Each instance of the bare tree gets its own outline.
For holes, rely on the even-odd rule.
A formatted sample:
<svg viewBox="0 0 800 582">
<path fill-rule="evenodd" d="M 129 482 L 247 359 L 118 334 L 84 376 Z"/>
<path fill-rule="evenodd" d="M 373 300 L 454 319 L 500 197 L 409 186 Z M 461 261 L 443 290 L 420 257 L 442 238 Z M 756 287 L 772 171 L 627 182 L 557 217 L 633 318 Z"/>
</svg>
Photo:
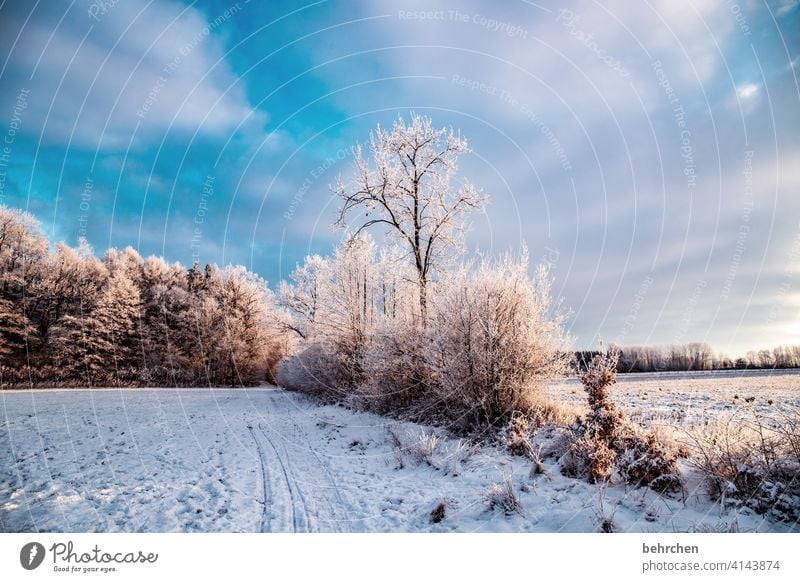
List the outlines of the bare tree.
<svg viewBox="0 0 800 582">
<path fill-rule="evenodd" d="M 457 188 L 452 184 L 459 156 L 469 151 L 467 141 L 451 129 L 435 129 L 430 119 L 412 113 L 410 125 L 399 117 L 390 131 L 379 127 L 370 134 L 371 165 L 365 160 L 360 146 L 356 148 L 355 163 L 356 175 L 351 189 L 339 178 L 333 188 L 333 193 L 342 200 L 336 223 L 344 228 L 351 214 L 359 213 L 355 234 L 374 225 L 383 225 L 409 250 L 416 271 L 419 294 L 420 316 L 424 327 L 427 316 L 427 292 L 429 279 L 447 253 L 459 246 L 465 226 L 463 215 L 466 211 L 482 209 L 487 201 L 470 183 L 463 181 Z"/>
<path fill-rule="evenodd" d="M 317 313 L 323 299 L 320 295 L 329 266 L 328 260 L 317 255 L 307 256 L 303 265 L 298 265 L 290 275 L 293 284 L 281 280 L 278 289 L 278 302 L 293 316 L 285 320 L 287 330 L 295 333 L 302 339 L 308 339 L 317 321 Z"/>
</svg>

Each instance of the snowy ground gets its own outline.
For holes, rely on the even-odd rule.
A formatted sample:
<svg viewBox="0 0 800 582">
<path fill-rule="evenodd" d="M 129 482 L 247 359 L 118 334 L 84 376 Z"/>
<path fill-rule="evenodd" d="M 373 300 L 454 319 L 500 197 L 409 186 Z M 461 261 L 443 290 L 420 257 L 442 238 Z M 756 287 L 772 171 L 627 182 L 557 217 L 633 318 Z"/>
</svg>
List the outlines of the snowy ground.
<svg viewBox="0 0 800 582">
<path fill-rule="evenodd" d="M 334 406 L 317 406 L 301 396 L 278 389 L 214 389 L 62 390 L 0 392 L 0 531 L 334 531 L 466 531 L 597 532 L 603 519 L 610 518 L 616 531 L 793 531 L 791 524 L 773 524 L 748 511 L 737 514 L 708 502 L 699 488 L 690 486 L 685 500 L 663 498 L 646 489 L 628 489 L 623 485 L 601 487 L 561 476 L 553 460 L 545 462 L 546 474 L 529 476 L 531 462 L 491 447 L 471 450 L 460 441 L 442 436 L 431 444 L 430 463 L 396 447 L 397 440 L 412 446 L 432 430 Z M 490 509 L 487 492 L 508 477 L 523 509 L 508 515 L 500 508 Z M 431 523 L 431 511 L 443 500 L 446 508 L 441 523 Z"/>
<path fill-rule="evenodd" d="M 629 416 L 643 426 L 665 425 L 677 428 L 690 428 L 705 424 L 722 415 L 743 415 L 753 411 L 763 416 L 798 415 L 800 411 L 800 370 L 739 370 L 732 371 L 678 372 L 627 374 L 619 375 L 617 383 L 611 390 L 612 398 L 625 409 Z M 585 406 L 585 393 L 579 381 L 575 377 L 550 387 L 550 394 L 560 401 L 581 407 Z"/>
</svg>

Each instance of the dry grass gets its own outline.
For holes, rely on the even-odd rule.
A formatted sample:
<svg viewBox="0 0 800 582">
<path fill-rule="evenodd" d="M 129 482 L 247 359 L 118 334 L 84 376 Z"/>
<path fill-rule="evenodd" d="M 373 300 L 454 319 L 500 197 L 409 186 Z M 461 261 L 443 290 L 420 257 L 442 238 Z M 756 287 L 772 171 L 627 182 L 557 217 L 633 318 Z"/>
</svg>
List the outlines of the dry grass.
<svg viewBox="0 0 800 582">
<path fill-rule="evenodd" d="M 446 474 L 453 475 L 459 475 L 468 465 L 469 461 L 476 452 L 477 447 L 468 441 L 461 439 L 449 442 L 434 433 L 423 430 L 408 430 L 402 437 L 392 430 L 387 429 L 394 448 L 398 468 L 405 467 L 404 458 L 409 456 L 415 464 L 425 464 Z"/>
<path fill-rule="evenodd" d="M 406 448 L 407 453 L 419 464 L 425 463 L 435 467 L 434 456 L 438 451 L 440 444 L 440 438 L 433 432 L 429 433 L 422 431 L 418 433 L 409 433 L 408 444 Z"/>
<path fill-rule="evenodd" d="M 781 413 L 767 417 L 754 408 L 741 408 L 732 414 L 720 417 L 706 426 L 687 432 L 687 444 L 693 453 L 689 461 L 700 473 L 710 496 L 724 505 L 748 507 L 761 514 L 768 514 L 775 520 L 793 522 L 800 519 L 800 420 L 791 414 Z"/>
<path fill-rule="evenodd" d="M 608 508 L 605 499 L 605 493 L 607 482 L 603 482 L 598 489 L 598 506 L 595 513 L 597 525 L 598 525 L 598 533 L 614 533 L 617 529 L 614 519 L 616 513 L 617 507 Z"/>
<path fill-rule="evenodd" d="M 567 403 L 561 402 L 553 398 L 547 398 L 543 396 L 536 396 L 531 401 L 530 408 L 526 414 L 532 427 L 539 428 L 547 426 L 568 427 L 574 425 L 577 419 L 585 415 L 585 411 L 582 407 Z"/>
<path fill-rule="evenodd" d="M 523 508 L 514 490 L 512 478 L 508 473 L 504 473 L 501 483 L 492 483 L 485 496 L 491 510 L 500 509 L 507 515 L 511 515 L 515 513 L 523 515 Z"/>
</svg>

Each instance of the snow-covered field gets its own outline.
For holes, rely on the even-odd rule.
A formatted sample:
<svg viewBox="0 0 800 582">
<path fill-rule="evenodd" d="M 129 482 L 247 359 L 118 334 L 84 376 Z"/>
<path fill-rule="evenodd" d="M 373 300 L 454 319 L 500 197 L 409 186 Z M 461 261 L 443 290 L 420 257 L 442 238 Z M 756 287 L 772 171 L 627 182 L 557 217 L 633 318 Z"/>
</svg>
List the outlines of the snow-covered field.
<svg viewBox="0 0 800 582">
<path fill-rule="evenodd" d="M 748 510 L 737 513 L 709 502 L 700 488 L 689 483 L 686 499 L 665 499 L 646 489 L 634 489 L 619 485 L 602 487 L 562 476 L 553 460 L 545 461 L 545 474 L 530 475 L 531 462 L 493 447 L 474 448 L 441 434 L 431 439 L 431 429 L 332 406 L 318 406 L 301 396 L 278 389 L 196 389 L 60 390 L 0 392 L 0 531 L 253 531 L 348 532 L 462 531 L 593 532 L 608 518 L 616 531 L 794 531 L 797 526 L 770 523 Z M 508 478 L 522 508 L 507 515 L 501 507 L 490 508 L 489 491 Z M 432 524 L 431 512 L 443 501 L 444 517 Z M 793 390 L 774 389 L 797 402 L 797 382 Z M 559 389 L 568 396 L 575 387 L 569 384 Z M 428 446 L 430 454 L 425 461 L 420 442 Z M 655 382 L 648 394 L 662 393 Z M 692 393 L 678 401 L 702 396 Z"/>
<path fill-rule="evenodd" d="M 765 416 L 787 414 L 800 415 L 800 370 L 747 370 L 739 371 L 672 372 L 628 374 L 618 375 L 616 384 L 611 390 L 612 398 L 625 409 L 631 418 L 643 426 L 664 425 L 679 428 L 690 428 L 707 423 L 722 415 L 738 415 L 750 410 Z M 550 387 L 549 393 L 560 401 L 580 407 L 585 406 L 585 393 L 579 381 L 575 377 Z"/>
</svg>

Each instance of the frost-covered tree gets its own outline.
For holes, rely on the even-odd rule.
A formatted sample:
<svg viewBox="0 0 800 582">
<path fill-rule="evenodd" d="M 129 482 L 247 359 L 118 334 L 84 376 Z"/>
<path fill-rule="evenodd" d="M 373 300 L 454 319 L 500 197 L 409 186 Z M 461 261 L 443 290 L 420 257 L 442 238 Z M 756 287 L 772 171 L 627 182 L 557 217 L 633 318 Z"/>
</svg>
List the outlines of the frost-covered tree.
<svg viewBox="0 0 800 582">
<path fill-rule="evenodd" d="M 4 297 L 17 297 L 21 296 L 27 283 L 33 278 L 41 275 L 40 269 L 44 264 L 47 253 L 47 242 L 36 219 L 28 213 L 18 210 L 0 206 L 0 295 Z"/>
<path fill-rule="evenodd" d="M 195 262 L 189 270 L 187 274 L 187 278 L 188 290 L 191 292 L 196 292 L 202 289 L 205 280 L 200 268 L 199 263 Z M 208 276 L 210 271 L 206 270 L 206 279 Z"/>
<path fill-rule="evenodd" d="M 355 150 L 355 175 L 351 185 L 339 178 L 332 189 L 341 202 L 336 223 L 345 228 L 351 219 L 356 220 L 355 234 L 376 225 L 386 227 L 388 233 L 401 243 L 410 255 L 415 270 L 418 289 L 419 311 L 423 327 L 427 319 L 429 281 L 448 253 L 459 246 L 465 226 L 464 213 L 482 208 L 487 200 L 466 180 L 455 185 L 458 158 L 469 151 L 467 141 L 453 130 L 434 128 L 430 118 L 412 114 L 410 124 L 399 118 L 388 131 L 379 126 L 370 135 L 369 151 L 371 162 L 365 158 L 360 145 Z"/>
<path fill-rule="evenodd" d="M 49 344 L 49 333 L 51 326 L 65 315 L 79 316 L 91 310 L 107 280 L 108 274 L 107 268 L 93 256 L 91 249 L 85 240 L 81 240 L 78 249 L 73 249 L 63 243 L 58 243 L 55 252 L 48 259 L 42 276 L 33 283 L 33 298 L 30 304 L 30 310 L 37 322 L 39 337 L 44 347 Z"/>
<path fill-rule="evenodd" d="M 21 211 L 0 206 L 0 368 L 18 368 L 27 364 L 29 347 L 35 330 L 30 307 L 32 298 L 33 284 L 42 277 L 47 257 L 47 244 L 37 221 L 29 214 Z"/>
<path fill-rule="evenodd" d="M 224 333 L 216 359 L 215 373 L 226 383 L 237 385 L 248 384 L 257 380 L 272 379 L 272 371 L 282 353 L 272 295 L 263 279 L 240 266 L 224 268 L 220 274 L 217 297 Z"/>
<path fill-rule="evenodd" d="M 431 366 L 432 344 L 432 330 L 421 327 L 416 316 L 417 296 L 416 277 L 412 266 L 408 264 L 400 249 L 395 246 L 381 249 L 376 268 L 376 323 L 366 350 L 365 369 L 366 383 L 360 390 L 370 408 L 383 412 L 404 409 L 426 395 L 435 381 L 435 371 Z M 429 286 L 429 295 L 435 297 L 437 293 L 436 282 Z"/>
<path fill-rule="evenodd" d="M 286 316 L 276 311 L 273 298 L 263 280 L 241 267 L 227 267 L 221 271 L 213 265 L 184 267 L 153 256 L 145 260 L 133 248 L 109 249 L 100 260 L 83 238 L 76 249 L 59 242 L 51 253 L 37 221 L 29 214 L 0 206 L 0 385 L 61 383 L 93 386 L 109 383 L 124 385 L 188 385 L 230 383 L 240 384 L 272 379 L 276 363 L 286 351 Z"/>
<path fill-rule="evenodd" d="M 24 355 L 24 349 L 29 338 L 33 335 L 34 329 L 31 323 L 17 304 L 7 299 L 0 299 L 0 366 L 7 365 L 14 365 L 16 361 Z"/>
<path fill-rule="evenodd" d="M 291 283 L 282 280 L 278 288 L 278 301 L 289 313 L 291 317 L 287 321 L 287 329 L 296 333 L 303 339 L 308 339 L 312 333 L 317 322 L 317 315 L 323 300 L 322 293 L 326 292 L 324 285 L 328 268 L 328 261 L 317 255 L 307 256 L 303 265 L 298 265 L 290 275 Z"/>
<path fill-rule="evenodd" d="M 144 380 L 158 384 L 177 384 L 190 383 L 188 373 L 192 342 L 187 331 L 186 316 L 190 303 L 190 295 L 187 289 L 186 273 L 183 267 L 177 263 L 170 265 L 162 257 L 149 257 L 143 263 L 141 282 L 141 293 L 142 306 L 140 318 L 141 354 L 144 364 Z"/>
<path fill-rule="evenodd" d="M 375 286 L 376 282 L 375 263 L 375 246 L 373 241 L 365 236 L 353 236 L 347 238 L 335 252 L 330 265 L 327 300 L 323 303 L 318 326 L 319 332 L 337 354 L 342 375 L 343 388 L 356 388 L 364 379 L 364 360 L 368 343 L 375 325 Z"/>
<path fill-rule="evenodd" d="M 415 271 L 406 260 L 402 249 L 397 244 L 381 247 L 378 255 L 376 268 L 377 276 L 378 311 L 382 318 L 391 321 L 395 320 L 410 321 L 415 311 L 416 293 L 417 288 Z"/>
<path fill-rule="evenodd" d="M 123 271 L 126 277 L 139 287 L 140 284 L 144 262 L 139 253 L 129 246 L 121 251 L 114 248 L 108 249 L 102 260 L 112 274 L 118 271 Z"/>
<path fill-rule="evenodd" d="M 284 378 L 298 387 L 314 391 L 342 391 L 349 394 L 359 387 L 365 378 L 364 366 L 368 343 L 373 339 L 377 316 L 378 286 L 375 258 L 375 244 L 367 234 L 348 236 L 336 250 L 330 259 L 323 260 L 318 257 L 307 257 L 305 264 L 293 272 L 294 285 L 283 285 L 279 292 L 281 304 L 288 308 L 293 316 L 291 326 L 306 339 L 300 354 L 284 368 Z"/>
<path fill-rule="evenodd" d="M 82 380 L 91 386 L 110 381 L 120 385 L 135 381 L 138 368 L 138 335 L 137 328 L 141 302 L 138 288 L 123 269 L 118 269 L 111 273 L 92 310 L 84 315 L 65 315 L 53 330 L 56 358 L 62 374 L 69 380 Z"/>
</svg>

